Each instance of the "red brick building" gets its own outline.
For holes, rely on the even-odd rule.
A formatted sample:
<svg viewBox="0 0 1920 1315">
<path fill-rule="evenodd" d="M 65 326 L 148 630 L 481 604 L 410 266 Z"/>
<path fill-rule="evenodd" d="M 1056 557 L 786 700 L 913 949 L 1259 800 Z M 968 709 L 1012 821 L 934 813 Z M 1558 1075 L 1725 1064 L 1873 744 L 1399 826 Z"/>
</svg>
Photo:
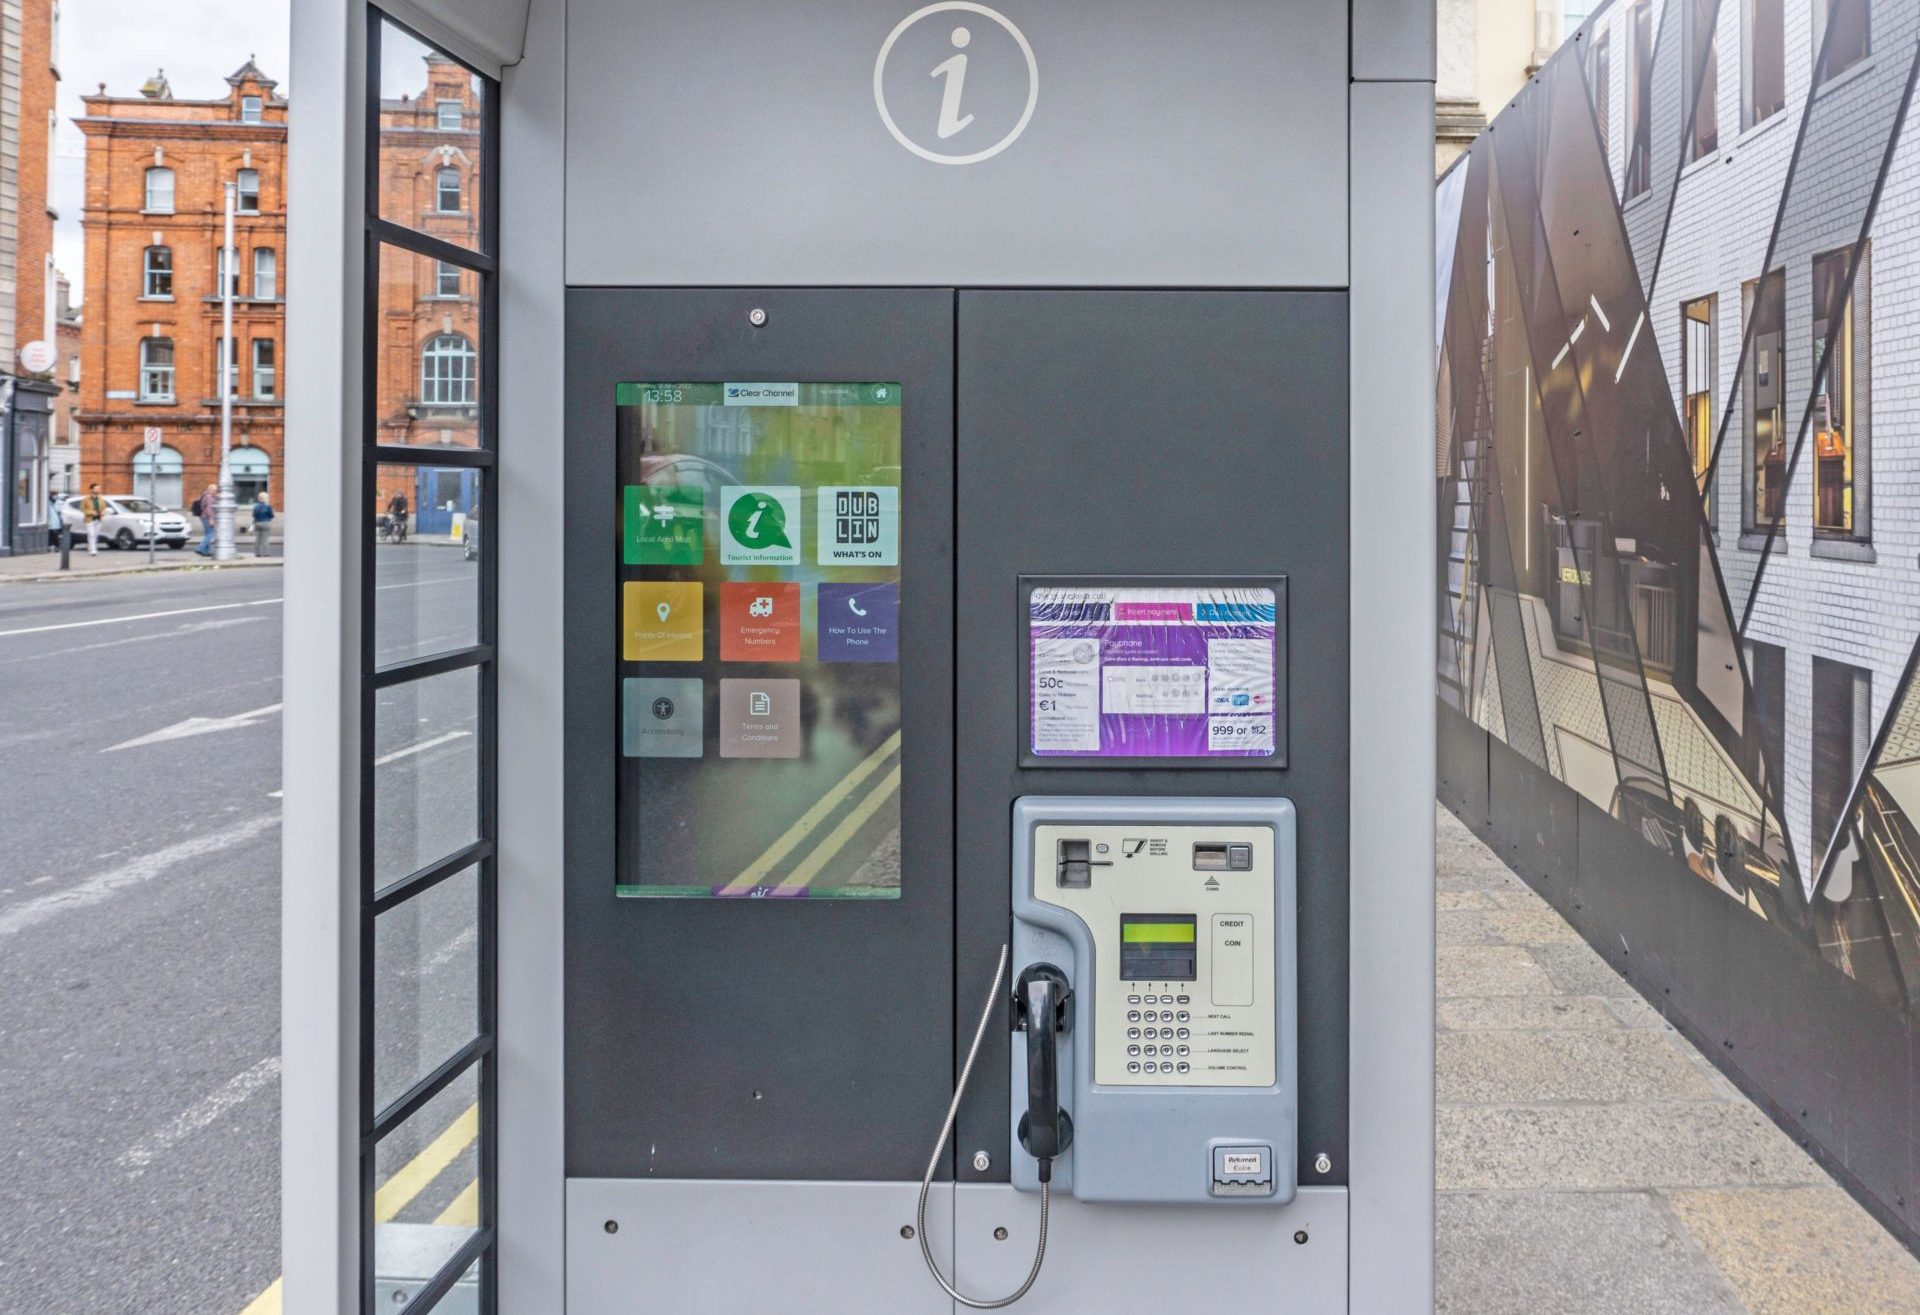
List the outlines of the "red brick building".
<svg viewBox="0 0 1920 1315">
<path fill-rule="evenodd" d="M 12 381 L 0 411 L 0 465 L 8 495 L 0 503 L 0 554 L 38 551 L 46 545 L 47 499 L 54 477 L 53 435 L 58 299 L 52 251 L 55 215 L 52 203 L 58 65 L 57 0 L 21 0 L 0 7 L 0 377 Z"/>
<path fill-rule="evenodd" d="M 288 105 L 251 58 L 227 79 L 228 92 L 208 99 L 176 99 L 162 71 L 132 96 L 88 95 L 79 126 L 86 138 L 85 285 L 79 421 L 81 480 L 100 482 L 106 491 L 148 491 L 143 432 L 152 425 L 162 431 L 157 494 L 163 505 L 184 506 L 218 476 L 221 441 L 218 348 L 222 318 L 219 264 L 227 183 L 237 185 L 236 268 L 226 271 L 235 291 L 229 388 L 233 394 L 232 464 L 237 502 L 244 505 L 262 488 L 282 507 L 286 196 L 284 183 Z"/>
<path fill-rule="evenodd" d="M 479 308 L 477 279 L 449 264 L 386 246 L 379 259 L 379 340 L 376 352 L 376 424 L 382 445 L 477 446 Z M 479 193 L 482 109 L 475 77 L 451 61 L 430 53 L 423 59 L 419 84 L 398 95 L 383 94 L 380 105 L 379 214 L 459 247 L 478 245 L 482 199 Z M 479 497 L 471 470 L 383 468 L 378 501 L 383 505 L 396 491 L 405 491 L 420 532 L 445 533 L 454 513 L 469 513 Z"/>
</svg>

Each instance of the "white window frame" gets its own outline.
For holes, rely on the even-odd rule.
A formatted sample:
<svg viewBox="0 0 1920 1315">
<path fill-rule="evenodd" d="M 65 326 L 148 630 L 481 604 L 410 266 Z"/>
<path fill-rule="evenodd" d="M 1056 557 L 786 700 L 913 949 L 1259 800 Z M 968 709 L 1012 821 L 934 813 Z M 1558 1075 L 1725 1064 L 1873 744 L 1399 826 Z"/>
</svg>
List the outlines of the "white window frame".
<svg viewBox="0 0 1920 1315">
<path fill-rule="evenodd" d="M 464 125 L 464 109 L 459 99 L 441 99 L 436 101 L 436 125 L 439 131 L 461 131 Z M 452 123 L 449 123 L 449 111 L 451 111 Z"/>
<path fill-rule="evenodd" d="M 253 168 L 242 168 L 236 172 L 236 212 L 240 214 L 261 214 L 260 172 Z"/>
<path fill-rule="evenodd" d="M 161 165 L 148 166 L 144 175 L 143 210 L 147 213 L 175 214 L 175 200 L 176 178 L 173 168 Z M 164 181 L 164 196 L 156 188 L 156 183 Z"/>
<path fill-rule="evenodd" d="M 143 256 L 142 300 L 174 300 L 173 283 L 172 247 L 163 244 L 146 246 Z M 156 278 L 165 278 L 165 291 L 155 291 Z M 164 268 L 156 267 L 155 260 L 156 253 L 164 253 Z"/>
<path fill-rule="evenodd" d="M 250 380 L 251 396 L 256 400 L 277 400 L 277 353 L 275 349 L 275 341 L 272 337 L 252 338 L 250 348 Z M 263 347 L 267 358 L 263 365 L 262 356 Z"/>
<path fill-rule="evenodd" d="M 277 300 L 277 260 L 275 248 L 270 247 L 257 247 L 253 249 L 252 297 L 258 300 Z"/>
<path fill-rule="evenodd" d="M 434 209 L 436 213 L 461 213 L 464 201 L 464 187 L 458 168 L 451 166 L 442 166 L 435 171 L 435 202 Z M 453 184 L 451 191 L 454 203 L 450 208 L 446 203 L 449 193 L 448 182 L 450 178 Z"/>
<path fill-rule="evenodd" d="M 422 404 L 428 406 L 470 406 L 477 404 L 477 354 L 471 341 L 464 335 L 454 332 L 443 332 L 430 337 L 421 352 L 420 395 Z"/>
<path fill-rule="evenodd" d="M 242 95 L 241 100 L 241 122 L 245 124 L 258 124 L 264 122 L 264 98 L 257 95 Z"/>
<path fill-rule="evenodd" d="M 176 369 L 173 339 L 166 337 L 147 337 L 141 339 L 138 350 L 139 371 L 138 392 L 139 400 L 149 402 L 171 402 L 175 400 Z M 166 353 L 165 364 L 159 364 L 153 359 L 155 349 L 163 345 Z"/>
</svg>

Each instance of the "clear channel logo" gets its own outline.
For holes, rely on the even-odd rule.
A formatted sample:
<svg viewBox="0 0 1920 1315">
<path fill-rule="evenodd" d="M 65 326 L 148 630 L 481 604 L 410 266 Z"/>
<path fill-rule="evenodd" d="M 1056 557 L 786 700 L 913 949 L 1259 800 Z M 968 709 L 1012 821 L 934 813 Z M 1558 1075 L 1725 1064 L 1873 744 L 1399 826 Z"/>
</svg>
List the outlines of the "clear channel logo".
<svg viewBox="0 0 1920 1315">
<path fill-rule="evenodd" d="M 1032 119 L 1038 96 L 1038 66 L 1030 41 L 1004 14 L 972 0 L 943 0 L 912 12 L 894 27 L 880 47 L 873 71 L 874 100 L 881 120 L 896 141 L 922 159 L 945 165 L 971 165 L 997 156 L 1021 136 Z"/>
</svg>

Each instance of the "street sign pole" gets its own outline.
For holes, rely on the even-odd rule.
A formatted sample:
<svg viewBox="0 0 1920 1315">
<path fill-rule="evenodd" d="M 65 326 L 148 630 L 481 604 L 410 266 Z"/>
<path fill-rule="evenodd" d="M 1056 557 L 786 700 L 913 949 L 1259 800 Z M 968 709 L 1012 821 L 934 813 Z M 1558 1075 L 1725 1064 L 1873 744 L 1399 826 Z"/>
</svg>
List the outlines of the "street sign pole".
<svg viewBox="0 0 1920 1315">
<path fill-rule="evenodd" d="M 143 435 L 143 445 L 147 460 L 149 475 L 149 529 L 148 548 L 149 566 L 154 566 L 157 528 L 157 455 L 162 443 L 163 431 L 159 426 L 146 426 Z"/>
<path fill-rule="evenodd" d="M 237 183 L 230 181 L 224 185 L 225 201 L 224 242 L 219 263 L 221 267 L 222 333 L 217 355 L 221 365 L 220 389 L 221 405 L 221 452 L 218 481 L 214 555 L 215 561 L 231 561 L 235 556 L 234 533 L 234 490 L 230 463 L 233 389 L 237 381 L 237 363 L 233 358 L 233 296 L 238 270 L 235 242 L 235 218 Z"/>
</svg>

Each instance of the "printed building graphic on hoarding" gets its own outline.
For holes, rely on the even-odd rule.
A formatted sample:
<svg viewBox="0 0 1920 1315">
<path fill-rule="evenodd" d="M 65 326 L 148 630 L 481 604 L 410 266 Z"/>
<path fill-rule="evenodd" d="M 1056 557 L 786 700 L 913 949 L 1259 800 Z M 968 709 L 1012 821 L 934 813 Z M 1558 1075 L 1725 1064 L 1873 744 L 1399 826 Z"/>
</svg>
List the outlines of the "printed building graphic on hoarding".
<svg viewBox="0 0 1920 1315">
<path fill-rule="evenodd" d="M 1920 1149 L 1912 1072 L 1920 984 L 1920 390 L 1920 134 L 1914 131 L 1920 2 L 1909 0 L 1616 0 L 1596 13 L 1441 180 L 1437 195 L 1438 671 L 1443 730 L 1472 726 L 1541 774 L 1661 856 L 1670 880 L 1696 879 L 1795 945 L 1805 962 L 1897 1021 L 1893 1180 L 1864 1189 L 1911 1225 Z M 1580 882 L 1610 880 L 1585 868 L 1589 822 L 1580 822 Z M 1724 1010 L 1729 1049 L 1740 1010 Z"/>
</svg>

